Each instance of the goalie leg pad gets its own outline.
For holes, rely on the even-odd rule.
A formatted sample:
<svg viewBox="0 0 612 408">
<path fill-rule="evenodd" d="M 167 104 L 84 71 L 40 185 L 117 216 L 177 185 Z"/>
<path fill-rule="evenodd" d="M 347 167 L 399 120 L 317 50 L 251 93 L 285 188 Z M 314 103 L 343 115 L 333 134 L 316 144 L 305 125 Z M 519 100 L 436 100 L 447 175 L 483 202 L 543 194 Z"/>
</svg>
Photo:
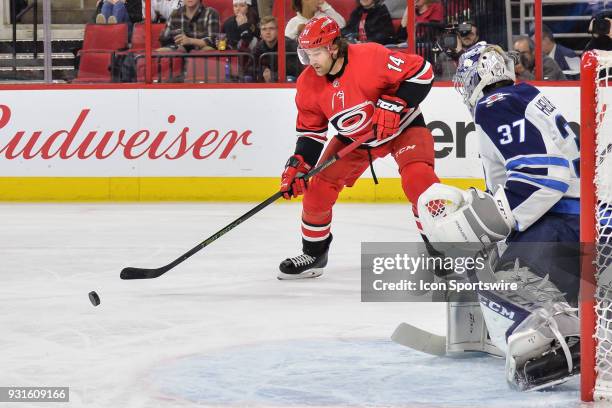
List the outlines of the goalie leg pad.
<svg viewBox="0 0 612 408">
<path fill-rule="evenodd" d="M 575 309 L 568 304 L 563 293 L 546 276 L 542 278 L 525 267 L 521 268 L 517 260 L 513 269 L 495 272 L 494 279 L 517 283 L 518 289 L 514 291 L 480 291 L 479 296 L 481 306 L 494 343 L 506 352 L 506 378 L 511 387 L 521 390 L 533 390 L 548 387 L 565 381 L 579 371 L 579 320 Z"/>
<path fill-rule="evenodd" d="M 579 341 L 579 320 L 568 304 L 556 303 L 536 310 L 515 329 L 508 339 L 508 347 L 506 359 L 506 372 L 507 380 L 511 387 L 523 391 L 540 389 L 561 383 L 579 372 L 580 366 Z"/>
<path fill-rule="evenodd" d="M 466 302 L 447 302 L 447 325 L 446 348 L 447 353 L 476 352 L 483 352 L 500 357 L 505 354 L 491 342 L 481 309 L 477 301 Z"/>
<path fill-rule="evenodd" d="M 484 320 L 489 331 L 491 342 L 505 354 L 507 351 L 507 336 L 516 327 L 529 315 L 529 311 L 495 292 L 487 291 L 479 291 L 479 301 Z"/>
</svg>

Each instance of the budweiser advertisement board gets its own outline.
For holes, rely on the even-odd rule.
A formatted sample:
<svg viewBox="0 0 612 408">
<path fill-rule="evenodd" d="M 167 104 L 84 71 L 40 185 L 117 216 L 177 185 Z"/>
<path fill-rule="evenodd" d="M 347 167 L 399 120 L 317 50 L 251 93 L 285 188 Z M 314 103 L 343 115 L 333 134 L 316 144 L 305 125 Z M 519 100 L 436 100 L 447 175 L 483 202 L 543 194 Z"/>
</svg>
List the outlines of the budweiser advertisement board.
<svg viewBox="0 0 612 408">
<path fill-rule="evenodd" d="M 2 91 L 0 102 L 0 177 L 271 177 L 278 176 L 295 145 L 295 89 L 172 90 L 162 89 L 67 90 Z M 422 107 L 428 127 L 432 130 L 436 142 L 437 172 L 444 178 L 482 178 L 481 167 L 478 159 L 474 124 L 459 97 L 452 88 L 434 88 Z M 577 130 L 579 89 L 571 87 L 542 89 L 558 107 Z M 380 177 L 398 177 L 396 166 L 391 157 L 376 162 L 376 171 Z"/>
</svg>

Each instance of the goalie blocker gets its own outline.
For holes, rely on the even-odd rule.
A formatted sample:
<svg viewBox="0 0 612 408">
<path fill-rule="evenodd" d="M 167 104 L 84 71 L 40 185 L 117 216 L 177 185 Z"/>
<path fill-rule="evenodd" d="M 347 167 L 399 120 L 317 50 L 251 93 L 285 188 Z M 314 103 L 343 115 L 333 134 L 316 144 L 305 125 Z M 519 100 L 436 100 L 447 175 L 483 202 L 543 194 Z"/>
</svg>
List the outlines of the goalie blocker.
<svg viewBox="0 0 612 408">
<path fill-rule="evenodd" d="M 504 240 L 513 230 L 514 220 L 502 187 L 493 195 L 472 188 L 466 191 L 436 183 L 421 195 L 418 206 L 423 228 L 435 248 L 435 242 L 480 242 L 488 259 L 487 268 L 477 271 L 477 279 L 488 282 L 503 281 L 517 283 L 518 291 L 480 291 L 478 296 L 481 312 L 475 319 L 484 319 L 490 340 L 506 356 L 506 379 L 512 387 L 521 390 L 531 390 L 545 388 L 562 382 L 579 372 L 579 322 L 576 310 L 571 307 L 566 296 L 550 278 L 550 274 L 521 265 L 516 254 L 521 252 L 511 241 L 507 251 L 517 259 L 510 265 L 506 256 L 498 258 L 496 242 Z M 453 315 L 449 314 L 448 333 L 447 338 L 461 338 L 461 332 L 466 330 L 460 320 L 452 321 Z M 532 226 L 530 230 L 535 237 L 547 230 L 541 226 L 561 221 L 552 220 Z M 452 350 L 452 346 L 447 340 L 447 351 Z"/>
</svg>

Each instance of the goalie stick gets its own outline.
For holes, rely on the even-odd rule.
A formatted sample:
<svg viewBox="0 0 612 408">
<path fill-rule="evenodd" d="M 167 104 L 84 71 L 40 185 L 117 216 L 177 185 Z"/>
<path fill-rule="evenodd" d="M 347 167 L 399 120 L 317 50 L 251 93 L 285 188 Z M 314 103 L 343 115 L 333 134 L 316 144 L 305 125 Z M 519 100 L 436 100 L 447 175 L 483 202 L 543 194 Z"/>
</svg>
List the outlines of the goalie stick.
<svg viewBox="0 0 612 408">
<path fill-rule="evenodd" d="M 471 347 L 463 348 L 459 343 L 459 347 L 447 346 L 447 337 L 434 334 L 407 323 L 403 322 L 396 328 L 391 337 L 391 340 L 400 345 L 425 353 L 437 356 L 457 355 L 464 352 L 471 353 L 485 353 L 492 356 L 503 357 L 503 353 L 491 344 L 485 344 L 480 347 L 470 344 Z"/>
<path fill-rule="evenodd" d="M 280 190 L 268 198 L 206 239 L 178 258 L 166 265 L 158 268 L 149 269 L 145 268 L 127 267 L 122 270 L 120 274 L 120 278 L 125 280 L 144 279 L 151 279 L 159 277 L 169 271 L 236 227 L 280 198 L 284 194 Z M 303 178 L 307 180 L 319 173 L 340 159 L 353 151 L 363 143 L 371 139 L 373 134 L 370 132 L 357 139 L 339 151 L 333 156 L 310 171 Z"/>
<path fill-rule="evenodd" d="M 407 323 L 403 322 L 396 328 L 391 337 L 391 340 L 403 346 L 405 346 L 421 352 L 438 356 L 446 356 L 446 337 L 434 334 L 418 328 Z"/>
<path fill-rule="evenodd" d="M 492 356 L 503 357 L 504 353 L 493 343 L 489 335 L 479 301 L 448 301 L 446 305 L 447 313 L 447 321 L 446 336 L 433 334 L 407 323 L 401 323 L 395 330 L 391 337 L 392 341 L 412 349 L 437 356 L 457 356 L 464 353 L 485 353 Z"/>
</svg>

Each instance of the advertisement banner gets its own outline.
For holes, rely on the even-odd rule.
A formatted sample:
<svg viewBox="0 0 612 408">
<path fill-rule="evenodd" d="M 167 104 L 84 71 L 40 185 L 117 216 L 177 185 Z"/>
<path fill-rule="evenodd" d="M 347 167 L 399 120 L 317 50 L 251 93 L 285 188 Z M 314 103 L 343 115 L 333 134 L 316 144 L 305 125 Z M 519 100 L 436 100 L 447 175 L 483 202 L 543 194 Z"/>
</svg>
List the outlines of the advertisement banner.
<svg viewBox="0 0 612 408">
<path fill-rule="evenodd" d="M 295 144 L 295 89 L 110 89 L 106 90 L 40 90 L 2 91 L 0 102 L 0 177 L 278 177 Z M 425 119 L 435 138 L 436 170 L 442 178 L 482 178 L 482 171 L 478 156 L 473 122 L 454 88 L 435 87 L 422 105 Z M 577 131 L 579 90 L 573 87 L 547 88 L 541 89 L 559 108 Z M 375 162 L 378 177 L 398 177 L 396 165 L 391 157 Z"/>
</svg>

